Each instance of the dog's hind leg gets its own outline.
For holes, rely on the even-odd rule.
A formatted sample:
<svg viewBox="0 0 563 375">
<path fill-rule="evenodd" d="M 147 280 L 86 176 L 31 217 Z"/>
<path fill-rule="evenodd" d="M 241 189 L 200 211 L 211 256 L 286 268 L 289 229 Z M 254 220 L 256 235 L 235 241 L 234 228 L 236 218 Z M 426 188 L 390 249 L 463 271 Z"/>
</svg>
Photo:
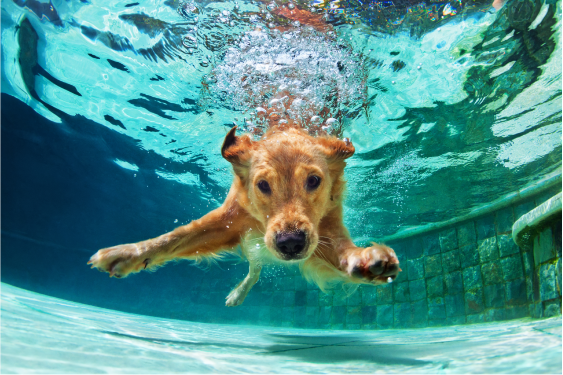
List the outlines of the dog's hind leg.
<svg viewBox="0 0 563 375">
<path fill-rule="evenodd" d="M 260 275 L 261 270 L 261 266 L 249 259 L 249 272 L 245 279 L 234 288 L 229 294 L 226 298 L 226 306 L 237 306 L 243 303 L 244 300 L 248 293 L 258 280 Z"/>
</svg>

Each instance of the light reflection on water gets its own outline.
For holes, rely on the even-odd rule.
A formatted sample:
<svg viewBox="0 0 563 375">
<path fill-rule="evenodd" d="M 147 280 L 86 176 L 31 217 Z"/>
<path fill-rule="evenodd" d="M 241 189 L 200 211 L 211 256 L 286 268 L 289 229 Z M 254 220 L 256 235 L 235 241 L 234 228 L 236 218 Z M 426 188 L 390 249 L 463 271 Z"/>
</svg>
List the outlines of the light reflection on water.
<svg viewBox="0 0 563 375">
<path fill-rule="evenodd" d="M 355 239 L 375 239 L 408 227 L 451 219 L 561 168 L 561 97 L 560 2 L 552 4 L 513 0 L 496 9 L 489 3 L 442 2 L 430 5 L 411 2 L 284 2 L 203 2 L 169 0 L 162 2 L 126 2 L 56 3 L 54 11 L 8 0 L 2 4 L 2 91 L 21 99 L 45 117 L 63 123 L 65 116 L 82 116 L 138 140 L 141 149 L 154 151 L 171 162 L 192 163 L 204 168 L 205 177 L 171 171 L 166 164 L 155 170 L 137 172 L 152 173 L 199 189 L 196 197 L 212 207 L 220 204 L 221 198 L 208 192 L 229 188 L 230 168 L 217 152 L 226 130 L 236 123 L 251 128 L 260 124 L 256 108 L 262 105 L 271 111 L 271 99 L 284 99 L 279 84 L 302 80 L 283 104 L 289 118 L 325 126 L 327 120 L 334 118 L 335 134 L 351 138 L 358 152 L 348 163 L 347 223 Z M 316 71 L 306 64 L 284 68 L 291 75 L 264 73 L 267 83 L 257 77 L 260 56 L 281 57 L 266 45 L 277 41 L 295 57 L 304 51 L 316 51 L 315 61 L 327 63 Z M 267 42 L 255 45 L 257 54 L 249 57 L 240 46 L 258 28 Z M 240 80 L 244 70 L 236 65 L 244 61 L 254 79 L 247 89 Z M 306 99 L 306 111 L 297 110 L 293 97 Z M 122 165 L 137 165 L 136 160 L 122 160 Z"/>
</svg>

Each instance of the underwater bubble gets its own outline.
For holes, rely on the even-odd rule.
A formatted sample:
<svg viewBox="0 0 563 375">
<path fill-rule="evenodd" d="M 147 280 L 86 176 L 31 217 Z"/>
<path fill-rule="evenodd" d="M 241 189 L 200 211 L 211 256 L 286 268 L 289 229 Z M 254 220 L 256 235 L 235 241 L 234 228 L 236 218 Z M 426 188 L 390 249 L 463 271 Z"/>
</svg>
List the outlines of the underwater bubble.
<svg viewBox="0 0 563 375">
<path fill-rule="evenodd" d="M 258 248 L 261 246 L 258 244 L 255 245 L 257 249 Z"/>
<path fill-rule="evenodd" d="M 295 8 L 295 5 L 292 3 L 288 3 L 287 7 L 291 10 Z"/>
<path fill-rule="evenodd" d="M 299 21 L 295 20 L 297 21 L 295 21 L 291 24 L 295 27 L 299 27 L 301 25 Z"/>
<path fill-rule="evenodd" d="M 338 119 L 332 118 L 328 118 L 325 122 L 325 123 L 327 126 L 331 126 L 338 121 L 336 120 Z"/>
<path fill-rule="evenodd" d="M 271 11 L 275 10 L 277 7 L 275 3 L 271 3 L 267 5 L 267 9 Z"/>
<path fill-rule="evenodd" d="M 321 117 L 319 116 L 312 116 L 310 120 L 312 124 L 317 125 L 319 125 L 322 121 Z"/>
<path fill-rule="evenodd" d="M 269 22 L 268 27 L 273 29 L 275 26 L 275 24 L 274 23 L 270 23 Z"/>
</svg>

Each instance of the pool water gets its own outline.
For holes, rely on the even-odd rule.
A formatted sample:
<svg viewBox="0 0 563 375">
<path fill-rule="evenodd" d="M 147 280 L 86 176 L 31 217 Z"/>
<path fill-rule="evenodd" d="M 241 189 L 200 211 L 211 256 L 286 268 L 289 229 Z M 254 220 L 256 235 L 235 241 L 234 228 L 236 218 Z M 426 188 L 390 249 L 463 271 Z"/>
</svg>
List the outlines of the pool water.
<svg viewBox="0 0 563 375">
<path fill-rule="evenodd" d="M 513 373 L 560 373 L 562 369 L 561 317 L 539 320 L 524 319 L 501 322 L 436 328 L 370 331 L 331 331 L 199 323 L 131 314 L 84 305 L 31 292 L 2 283 L 2 373 Z"/>
</svg>

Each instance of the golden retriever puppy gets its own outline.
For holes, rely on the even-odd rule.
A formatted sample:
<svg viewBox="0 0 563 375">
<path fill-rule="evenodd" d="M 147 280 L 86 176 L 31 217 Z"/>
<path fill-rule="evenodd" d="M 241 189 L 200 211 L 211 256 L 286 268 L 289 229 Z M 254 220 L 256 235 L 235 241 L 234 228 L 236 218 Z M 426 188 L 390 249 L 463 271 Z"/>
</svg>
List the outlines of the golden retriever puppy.
<svg viewBox="0 0 563 375">
<path fill-rule="evenodd" d="M 199 219 L 156 238 L 132 244 L 121 245 L 100 250 L 90 258 L 89 264 L 101 271 L 109 272 L 110 277 L 121 278 L 148 268 L 153 268 L 175 259 L 197 259 L 227 251 L 235 251 L 239 245 L 250 266 L 249 275 L 228 295 L 226 304 L 231 307 L 241 304 L 252 287 L 257 282 L 262 266 L 274 262 L 289 264 L 298 263 L 303 275 L 324 290 L 328 282 L 335 281 L 372 284 L 384 283 L 395 278 L 400 271 L 399 262 L 393 250 L 387 246 L 376 244 L 366 248 L 356 247 L 343 223 L 342 205 L 345 183 L 343 176 L 346 159 L 354 154 L 355 149 L 348 139 L 341 140 L 334 137 L 312 137 L 305 130 L 295 127 L 274 126 L 258 141 L 253 141 L 249 135 L 235 136 L 236 126 L 226 136 L 221 150 L 222 156 L 233 165 L 234 179 L 230 190 L 222 206 Z"/>
</svg>

